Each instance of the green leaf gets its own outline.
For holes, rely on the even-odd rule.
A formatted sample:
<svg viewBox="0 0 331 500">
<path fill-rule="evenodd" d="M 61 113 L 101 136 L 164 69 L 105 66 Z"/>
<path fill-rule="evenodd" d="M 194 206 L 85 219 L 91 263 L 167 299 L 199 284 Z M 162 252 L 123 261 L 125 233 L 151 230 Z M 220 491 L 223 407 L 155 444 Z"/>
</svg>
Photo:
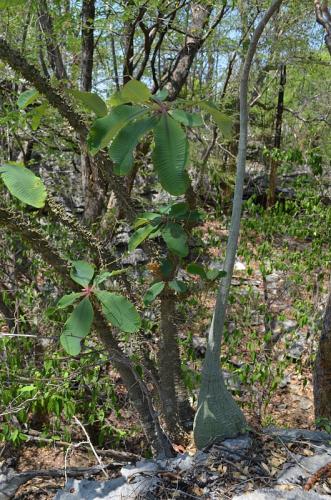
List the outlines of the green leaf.
<svg viewBox="0 0 331 500">
<path fill-rule="evenodd" d="M 206 278 L 211 281 L 213 281 L 217 278 L 226 276 L 226 272 L 222 270 L 214 269 L 209 269 L 206 273 Z"/>
<path fill-rule="evenodd" d="M 187 243 L 187 235 L 181 226 L 175 223 L 170 222 L 163 227 L 161 231 L 162 236 L 169 250 L 179 256 L 184 257 L 188 255 L 189 249 Z"/>
<path fill-rule="evenodd" d="M 92 325 L 94 314 L 92 304 L 88 298 L 84 298 L 75 308 L 68 318 L 64 326 L 64 329 L 60 337 L 60 342 L 67 353 L 74 356 L 80 353 L 81 348 L 80 341 L 87 336 L 90 331 Z"/>
<path fill-rule="evenodd" d="M 30 392 L 36 390 L 36 386 L 34 385 L 28 385 L 23 387 L 22 387 L 18 389 L 18 392 L 21 393 Z"/>
<path fill-rule="evenodd" d="M 94 278 L 93 284 L 96 286 L 97 286 L 109 278 L 115 276 L 122 274 L 127 272 L 127 269 L 121 269 L 110 272 L 105 272 L 101 273 Z"/>
<path fill-rule="evenodd" d="M 166 100 L 169 94 L 167 90 L 165 89 L 160 89 L 154 96 L 153 94 L 153 99 L 155 99 L 162 102 Z"/>
<path fill-rule="evenodd" d="M 173 195 L 181 195 L 186 192 L 188 185 L 188 175 L 185 169 L 188 159 L 188 142 L 185 134 L 181 126 L 172 118 L 167 114 L 163 114 L 158 124 L 154 129 L 155 146 L 152 157 L 154 165 L 162 187 L 168 192 Z"/>
<path fill-rule="evenodd" d="M 162 275 L 165 279 L 169 278 L 172 272 L 174 267 L 170 260 L 166 259 L 165 259 L 161 262 L 160 269 Z"/>
<path fill-rule="evenodd" d="M 200 265 L 196 263 L 190 263 L 189 265 L 188 263 L 187 269 L 186 267 L 187 272 L 191 274 L 200 276 L 203 279 L 207 279 L 207 277 L 205 269 Z"/>
<path fill-rule="evenodd" d="M 145 84 L 139 81 L 135 80 L 131 80 L 127 83 L 126 83 L 121 91 L 121 98 L 127 102 L 131 102 L 135 104 L 145 103 L 152 97 L 151 93 L 148 88 Z"/>
<path fill-rule="evenodd" d="M 140 329 L 141 323 L 141 318 L 133 304 L 123 296 L 105 291 L 96 291 L 95 294 L 101 303 L 103 312 L 108 321 L 114 326 L 119 328 L 122 331 L 129 333 L 133 333 Z"/>
<path fill-rule="evenodd" d="M 136 248 L 154 231 L 156 231 L 158 226 L 155 226 L 151 224 L 146 225 L 148 226 L 141 227 L 133 233 L 131 237 L 130 238 L 128 245 L 128 249 L 130 252 L 134 250 Z"/>
<path fill-rule="evenodd" d="M 33 131 L 37 130 L 39 128 L 41 120 L 43 117 L 48 107 L 48 103 L 44 101 L 44 103 L 39 106 L 38 106 L 31 111 L 32 120 L 31 121 L 31 127 Z"/>
<path fill-rule="evenodd" d="M 78 100 L 88 109 L 94 112 L 96 116 L 101 117 L 105 116 L 108 112 L 107 105 L 101 97 L 95 93 L 76 90 L 74 89 L 69 92 Z"/>
<path fill-rule="evenodd" d="M 232 134 L 233 121 L 231 117 L 221 112 L 213 102 L 209 101 L 201 101 L 199 106 L 210 114 L 218 127 L 224 136 L 226 138 L 230 138 Z"/>
<path fill-rule="evenodd" d="M 44 207 L 47 194 L 46 190 L 40 178 L 38 177 L 32 172 L 23 166 L 8 164 L 0 167 L 0 174 L 4 183 L 12 195 L 21 201 L 36 208 Z"/>
<path fill-rule="evenodd" d="M 14 7 L 25 4 L 26 2 L 26 0 L 0 0 L 0 9 L 8 8 L 10 7 Z"/>
<path fill-rule="evenodd" d="M 93 283 L 95 287 L 96 286 L 97 286 L 105 281 L 112 276 L 112 272 L 103 272 L 95 276 Z"/>
<path fill-rule="evenodd" d="M 161 220 L 160 214 L 153 212 L 146 212 L 142 214 L 134 221 L 133 228 L 137 228 L 142 226 L 152 221 L 154 226 L 159 224 L 160 223 L 162 219 Z"/>
<path fill-rule="evenodd" d="M 169 287 L 178 293 L 183 293 L 187 292 L 187 286 L 183 281 L 177 280 L 176 279 L 169 282 Z"/>
<path fill-rule="evenodd" d="M 183 216 L 187 215 L 189 211 L 189 207 L 187 203 L 185 202 L 182 202 L 172 205 L 168 213 L 170 217 L 178 218 L 182 218 Z"/>
<path fill-rule="evenodd" d="M 121 105 L 116 107 L 107 115 L 94 121 L 90 130 L 87 142 L 89 149 L 92 154 L 96 154 L 101 149 L 107 146 L 109 143 L 126 124 L 133 119 L 146 113 L 148 110 L 137 106 Z"/>
<path fill-rule="evenodd" d="M 127 175 L 131 170 L 134 161 L 133 152 L 143 136 L 149 132 L 156 124 L 158 119 L 155 115 L 144 119 L 129 123 L 122 128 L 113 141 L 109 149 L 109 153 L 111 158 L 115 164 L 114 171 L 117 175 Z"/>
<path fill-rule="evenodd" d="M 115 107 L 124 104 L 128 103 L 127 102 L 123 97 L 122 98 L 121 91 L 116 91 L 107 101 L 110 106 Z"/>
<path fill-rule="evenodd" d="M 23 91 L 18 98 L 17 103 L 20 109 L 24 109 L 38 99 L 39 95 L 38 91 L 34 89 L 30 89 L 32 90 Z"/>
<path fill-rule="evenodd" d="M 71 305 L 76 302 L 76 300 L 82 296 L 82 294 L 77 292 L 72 292 L 72 293 L 65 295 L 60 299 L 59 300 L 56 306 L 57 308 L 62 309 L 69 307 Z"/>
<path fill-rule="evenodd" d="M 175 120 L 184 125 L 190 127 L 200 127 L 204 125 L 201 115 L 196 113 L 190 113 L 180 109 L 174 109 L 169 112 L 169 113 Z"/>
<path fill-rule="evenodd" d="M 94 274 L 94 267 L 88 263 L 89 262 L 78 260 L 80 261 L 73 261 L 72 264 L 72 268 L 70 274 L 70 278 L 71 276 L 72 280 L 79 284 L 83 286 L 88 286 L 88 285 L 92 279 Z"/>
<path fill-rule="evenodd" d="M 165 286 L 165 284 L 163 281 L 161 282 L 154 283 L 151 287 L 149 287 L 145 294 L 143 298 L 143 301 L 146 306 L 151 304 L 156 298 L 163 290 Z"/>
</svg>

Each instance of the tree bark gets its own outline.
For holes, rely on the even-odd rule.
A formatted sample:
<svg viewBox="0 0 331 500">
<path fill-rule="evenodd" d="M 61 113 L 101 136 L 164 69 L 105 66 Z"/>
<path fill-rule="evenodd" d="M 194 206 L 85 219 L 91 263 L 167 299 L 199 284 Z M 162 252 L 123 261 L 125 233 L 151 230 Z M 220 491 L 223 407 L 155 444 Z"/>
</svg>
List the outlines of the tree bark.
<svg viewBox="0 0 331 500">
<path fill-rule="evenodd" d="M 265 13 L 254 32 L 247 52 L 241 78 L 240 89 L 240 133 L 236 180 L 231 220 L 224 267 L 226 275 L 221 281 L 217 297 L 215 309 L 208 337 L 206 356 L 203 368 L 197 411 L 194 424 L 194 437 L 196 445 L 200 449 L 217 439 L 221 440 L 226 438 L 233 437 L 245 431 L 246 421 L 240 409 L 226 388 L 220 364 L 220 352 L 229 292 L 233 271 L 239 236 L 246 160 L 248 125 L 248 84 L 251 65 L 261 35 L 269 20 L 281 5 L 282 0 L 274 0 L 269 8 Z"/>
<path fill-rule="evenodd" d="M 314 0 L 315 7 L 316 21 L 324 28 L 325 32 L 325 43 L 330 55 L 331 55 L 331 15 L 329 9 L 327 0 Z"/>
<path fill-rule="evenodd" d="M 44 34 L 46 43 L 48 60 L 51 67 L 55 74 L 57 79 L 61 80 L 63 79 L 67 79 L 67 75 L 60 50 L 58 45 L 55 40 L 53 29 L 53 25 L 51 17 L 49 14 L 48 8 L 46 0 L 39 0 L 39 6 L 38 10 L 39 14 L 39 23 L 42 30 Z"/>
<path fill-rule="evenodd" d="M 194 2 L 191 9 L 192 11 L 192 18 L 189 27 L 190 33 L 187 34 L 184 46 L 181 49 L 178 54 L 173 68 L 167 80 L 166 87 L 169 93 L 169 99 L 172 100 L 176 99 L 186 81 L 193 61 L 199 49 L 200 49 L 204 42 L 203 34 L 211 13 L 212 7 L 204 4 L 201 2 Z"/>
<path fill-rule="evenodd" d="M 174 441 L 178 442 L 182 433 L 182 429 L 188 426 L 188 423 L 193 416 L 192 410 L 189 403 L 186 390 L 182 381 L 181 370 L 181 362 L 178 341 L 178 334 L 176 322 L 176 305 L 174 295 L 166 293 L 161 296 L 161 312 L 160 335 L 158 359 L 160 398 L 164 416 L 168 431 Z"/>
<path fill-rule="evenodd" d="M 81 13 L 82 23 L 82 36 L 81 59 L 81 86 L 82 90 L 90 92 L 92 88 L 93 59 L 94 53 L 94 31 L 95 9 L 95 0 L 83 0 Z"/>
<path fill-rule="evenodd" d="M 81 164 L 82 186 L 84 197 L 84 219 L 87 224 L 95 222 L 97 218 L 101 216 L 105 208 L 107 197 L 107 184 L 102 183 L 96 166 L 83 143 L 81 143 Z M 81 13 L 82 23 L 81 67 L 81 89 L 89 93 L 92 89 L 92 85 L 94 46 L 95 0 L 83 0 Z"/>
<path fill-rule="evenodd" d="M 284 106 L 284 98 L 286 79 L 286 65 L 281 63 L 280 72 L 280 76 L 278 98 L 276 116 L 275 132 L 274 141 L 274 148 L 280 149 L 281 144 L 282 132 L 282 126 Z M 276 200 L 277 172 L 278 168 L 278 160 L 274 158 L 271 158 L 271 162 L 269 180 L 269 186 L 267 200 L 267 207 L 274 207 Z"/>
<path fill-rule="evenodd" d="M 318 350 L 315 362 L 314 373 L 314 393 L 315 415 L 316 420 L 321 422 L 321 419 L 326 419 L 331 422 L 331 282 L 330 280 L 329 290 L 329 294 L 324 316 L 323 320 L 321 336 L 319 342 Z"/>
</svg>

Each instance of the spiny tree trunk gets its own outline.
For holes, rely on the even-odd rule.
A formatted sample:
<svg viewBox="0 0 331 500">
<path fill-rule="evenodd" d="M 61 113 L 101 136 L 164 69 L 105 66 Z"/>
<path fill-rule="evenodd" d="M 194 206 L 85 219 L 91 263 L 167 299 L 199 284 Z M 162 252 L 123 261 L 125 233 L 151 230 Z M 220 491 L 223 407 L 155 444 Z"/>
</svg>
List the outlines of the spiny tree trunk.
<svg viewBox="0 0 331 500">
<path fill-rule="evenodd" d="M 282 132 L 282 126 L 284 106 L 284 98 L 286 79 L 286 65 L 281 63 L 280 72 L 280 76 L 278 98 L 276 116 L 275 132 L 274 141 L 274 148 L 280 149 L 281 144 Z M 267 201 L 267 206 L 272 208 L 275 204 L 276 200 L 277 170 L 278 170 L 278 160 L 274 158 L 271 158 L 271 162 L 269 180 L 269 185 Z"/>
<path fill-rule="evenodd" d="M 331 422 L 331 282 L 330 280 L 329 294 L 324 316 L 323 320 L 321 336 L 319 342 L 318 350 L 315 362 L 314 375 L 314 393 L 315 415 L 316 420 L 321 422 L 321 419 L 326 419 Z"/>
<path fill-rule="evenodd" d="M 122 350 L 104 318 L 95 307 L 95 318 L 94 325 L 100 339 L 105 346 L 109 353 L 110 358 L 114 366 L 118 371 L 128 392 L 130 398 L 136 409 L 149 443 L 155 455 L 162 457 L 169 457 L 173 456 L 173 450 L 170 442 L 160 426 L 158 418 L 151 401 L 148 389 L 136 372 L 129 358 Z M 0 226 L 19 235 L 34 250 L 38 253 L 51 268 L 55 270 L 62 279 L 67 288 L 77 291 L 76 286 L 69 276 L 68 264 L 46 238 L 43 232 L 33 226 L 27 217 L 24 217 L 19 213 L 4 207 L 0 207 Z"/>
<path fill-rule="evenodd" d="M 193 417 L 193 411 L 189 403 L 187 391 L 182 380 L 180 352 L 178 342 L 178 332 L 176 322 L 176 307 L 175 296 L 168 292 L 161 296 L 161 308 L 160 337 L 158 358 L 159 372 L 159 383 L 161 403 L 167 428 L 173 440 L 178 441 L 182 434 L 184 429 L 189 427 L 190 422 Z"/>
<path fill-rule="evenodd" d="M 174 441 L 180 436 L 179 419 L 176 390 L 176 385 L 175 374 L 173 368 L 174 364 L 180 363 L 179 356 L 179 352 L 176 335 L 176 327 L 174 323 L 175 309 L 175 304 L 173 298 L 164 294 L 161 298 L 161 311 L 160 334 L 158 360 L 160 395 L 163 413 L 168 431 Z"/>
<path fill-rule="evenodd" d="M 194 437 L 197 447 L 201 449 L 214 440 L 233 437 L 245 431 L 246 423 L 244 416 L 225 386 L 220 364 L 220 352 L 229 292 L 233 271 L 239 236 L 246 158 L 248 126 L 248 84 L 251 65 L 260 38 L 265 27 L 272 16 L 281 5 L 282 0 L 275 0 L 266 12 L 255 30 L 248 49 L 242 73 L 240 88 L 240 133 L 236 181 L 231 221 L 226 253 L 224 268 L 226 275 L 221 281 L 212 322 L 208 336 L 206 356 L 203 368 L 201 385 L 198 402 L 198 407 L 194 424 Z"/>
</svg>

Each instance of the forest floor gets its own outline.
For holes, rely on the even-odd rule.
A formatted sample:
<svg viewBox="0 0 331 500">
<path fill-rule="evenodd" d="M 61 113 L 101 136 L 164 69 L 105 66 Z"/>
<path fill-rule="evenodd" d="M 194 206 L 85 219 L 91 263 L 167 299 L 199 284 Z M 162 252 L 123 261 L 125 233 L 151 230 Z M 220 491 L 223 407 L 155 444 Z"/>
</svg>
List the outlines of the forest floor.
<svg viewBox="0 0 331 500">
<path fill-rule="evenodd" d="M 311 361 L 316 339 L 309 328 L 309 323 L 300 325 L 293 315 L 292 303 L 298 295 L 298 289 L 293 294 L 293 286 L 297 287 L 287 271 L 273 271 L 267 278 L 261 275 L 257 259 L 250 259 L 249 265 L 240 255 L 236 263 L 233 281 L 234 297 L 229 310 L 228 335 L 241 331 L 236 341 L 225 349 L 225 371 L 231 366 L 236 368 L 228 377 L 229 385 L 241 402 L 249 423 L 255 432 L 255 465 L 240 461 L 213 460 L 208 466 L 210 471 L 215 470 L 224 477 L 225 486 L 221 498 L 231 498 L 236 492 L 251 491 L 259 487 L 273 485 L 275 477 L 292 453 L 309 456 L 315 453 L 309 444 L 295 443 L 284 445 L 263 434 L 260 430 L 267 425 L 274 425 L 278 427 L 308 429 L 314 429 L 314 414 Z M 75 443 L 69 450 L 58 443 L 44 447 L 32 440 L 18 449 L 6 445 L 1 452 L 0 461 L 9 461 L 16 472 L 54 468 L 61 469 L 68 467 L 93 467 L 97 462 L 91 451 Z M 191 334 L 196 355 L 186 360 L 190 371 L 199 370 L 204 351 L 205 334 L 208 328 L 211 312 L 214 304 L 215 290 L 201 290 L 200 305 L 193 313 L 189 313 L 180 326 L 180 336 L 183 341 Z M 64 485 L 64 478 L 35 478 L 19 488 L 14 498 L 21 499 L 52 499 L 55 491 Z M 262 314 L 258 306 L 263 301 L 269 317 L 281 317 L 281 321 L 273 324 L 276 339 L 267 358 L 261 342 L 250 345 L 251 337 L 263 339 L 266 326 L 266 314 Z M 309 244 L 295 239 L 279 239 L 277 251 L 280 255 L 291 246 L 300 251 Z M 324 301 L 323 288 L 314 291 L 314 296 L 308 295 L 302 285 L 301 300 L 313 300 L 318 311 L 323 310 Z M 226 232 L 220 223 L 210 222 L 204 227 L 203 232 L 221 240 L 226 239 Z M 126 451 L 144 456 L 144 436 L 137 434 L 132 442 L 126 441 Z M 204 495 L 205 481 L 201 470 L 201 479 L 187 489 L 187 496 L 176 498 L 198 498 Z M 137 426 L 135 413 L 126 406 L 123 410 L 123 419 L 111 423 L 120 427 Z M 110 477 L 116 477 L 125 461 L 110 459 L 103 455 L 102 462 L 109 467 L 108 472 Z M 175 492 L 182 479 L 178 474 L 166 478 L 164 498 L 172 498 L 169 490 Z M 190 434 L 185 442 L 176 444 L 179 452 L 193 455 L 196 451 Z M 210 242 L 208 262 L 219 259 L 223 251 Z M 246 379 L 239 370 L 245 362 L 253 367 L 250 374 Z M 326 478 L 321 487 L 324 493 L 331 493 L 331 480 Z M 261 374 L 255 368 L 267 362 L 267 372 L 261 368 Z M 258 237 L 248 245 L 255 247 L 261 243 Z M 315 276 L 310 276 L 313 283 L 318 281 L 317 271 Z M 259 351 L 252 358 L 252 352 L 256 347 Z M 119 384 L 118 389 L 120 393 L 123 389 Z M 281 371 L 276 369 L 280 362 Z M 101 474 L 93 477 L 103 478 Z M 250 250 L 254 256 L 254 248 Z"/>
</svg>

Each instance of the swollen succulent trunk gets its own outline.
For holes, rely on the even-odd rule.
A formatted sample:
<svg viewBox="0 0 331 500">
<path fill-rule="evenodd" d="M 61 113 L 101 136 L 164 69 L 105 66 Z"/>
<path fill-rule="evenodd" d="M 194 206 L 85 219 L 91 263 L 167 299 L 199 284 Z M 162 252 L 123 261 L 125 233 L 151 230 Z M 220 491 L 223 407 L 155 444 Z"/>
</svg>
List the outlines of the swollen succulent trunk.
<svg viewBox="0 0 331 500">
<path fill-rule="evenodd" d="M 266 12 L 255 30 L 248 49 L 243 69 L 240 86 L 240 133 L 237 163 L 236 185 L 234 195 L 231 221 L 227 246 L 224 268 L 226 275 L 221 281 L 216 303 L 214 315 L 208 338 L 206 356 L 202 374 L 201 386 L 198 403 L 198 408 L 194 424 L 194 436 L 197 447 L 201 449 L 213 441 L 236 436 L 245 430 L 246 424 L 245 419 L 241 411 L 225 388 L 220 366 L 220 352 L 229 292 L 239 237 L 246 159 L 248 124 L 248 82 L 250 69 L 259 39 L 269 20 L 281 5 L 282 0 L 275 0 Z"/>
</svg>

